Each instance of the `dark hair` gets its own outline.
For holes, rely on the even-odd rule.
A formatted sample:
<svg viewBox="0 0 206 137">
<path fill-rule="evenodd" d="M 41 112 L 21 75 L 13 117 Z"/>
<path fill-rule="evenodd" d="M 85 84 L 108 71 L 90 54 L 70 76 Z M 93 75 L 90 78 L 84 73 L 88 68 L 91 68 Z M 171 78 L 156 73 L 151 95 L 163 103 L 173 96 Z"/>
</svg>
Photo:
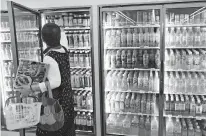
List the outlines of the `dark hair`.
<svg viewBox="0 0 206 137">
<path fill-rule="evenodd" d="M 48 23 L 44 25 L 42 29 L 42 38 L 45 43 L 50 47 L 56 47 L 60 45 L 61 33 L 60 27 L 57 25 L 53 23 Z"/>
</svg>

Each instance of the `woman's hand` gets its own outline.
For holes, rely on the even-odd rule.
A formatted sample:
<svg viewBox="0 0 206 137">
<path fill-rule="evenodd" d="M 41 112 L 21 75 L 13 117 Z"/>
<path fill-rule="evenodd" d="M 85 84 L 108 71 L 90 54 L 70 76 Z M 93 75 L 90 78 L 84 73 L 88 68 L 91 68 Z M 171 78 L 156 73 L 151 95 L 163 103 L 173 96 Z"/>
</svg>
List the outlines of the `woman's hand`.
<svg viewBox="0 0 206 137">
<path fill-rule="evenodd" d="M 22 86 L 17 88 L 16 90 L 20 92 L 23 96 L 28 96 L 31 92 L 32 94 L 32 91 L 30 85 L 24 85 Z"/>
</svg>

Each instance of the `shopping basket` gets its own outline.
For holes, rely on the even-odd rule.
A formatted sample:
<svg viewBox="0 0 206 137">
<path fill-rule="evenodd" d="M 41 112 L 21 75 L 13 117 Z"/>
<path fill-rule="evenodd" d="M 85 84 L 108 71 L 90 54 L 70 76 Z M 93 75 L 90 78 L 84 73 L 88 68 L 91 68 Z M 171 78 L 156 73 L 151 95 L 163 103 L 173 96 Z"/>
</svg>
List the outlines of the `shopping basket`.
<svg viewBox="0 0 206 137">
<path fill-rule="evenodd" d="M 26 98 L 32 98 L 36 101 L 29 102 L 17 103 L 9 103 L 11 102 L 10 100 L 17 97 L 11 97 L 6 100 L 5 107 L 5 112 L 6 126 L 8 130 L 14 130 L 18 129 L 29 128 L 30 127 L 38 124 L 40 120 L 40 115 L 42 102 L 38 102 L 38 98 L 31 96 L 30 96 Z M 21 99 L 22 101 L 22 98 Z"/>
</svg>

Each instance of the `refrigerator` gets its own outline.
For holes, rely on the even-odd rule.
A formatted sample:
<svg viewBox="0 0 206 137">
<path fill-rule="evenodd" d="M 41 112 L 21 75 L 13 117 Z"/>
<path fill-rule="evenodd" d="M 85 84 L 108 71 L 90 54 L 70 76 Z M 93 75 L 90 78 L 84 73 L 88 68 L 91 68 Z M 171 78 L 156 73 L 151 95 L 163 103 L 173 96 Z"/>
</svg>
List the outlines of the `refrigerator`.
<svg viewBox="0 0 206 137">
<path fill-rule="evenodd" d="M 205 41 L 206 27 L 206 3 L 203 1 L 193 1 L 177 2 L 163 2 L 110 5 L 99 5 L 100 45 L 100 55 L 101 91 L 102 99 L 103 135 L 129 135 L 146 136 L 163 135 L 171 136 L 176 135 L 180 136 L 182 135 L 186 136 L 193 135 L 205 136 L 206 118 L 205 112 L 206 90 L 205 86 L 206 74 L 205 61 L 206 45 Z"/>
<path fill-rule="evenodd" d="M 94 87 L 94 78 L 93 70 L 94 72 L 93 61 L 93 44 L 92 39 L 91 6 L 77 7 L 51 8 L 35 10 L 24 6 L 14 2 L 9 1 L 8 4 L 8 9 L 9 25 L 11 37 L 10 47 L 11 47 L 14 74 L 16 73 L 19 60 L 23 58 L 32 60 L 43 61 L 43 51 L 46 47 L 41 38 L 41 29 L 45 23 L 54 23 L 60 26 L 61 30 L 61 44 L 68 49 L 70 61 L 70 65 L 71 77 L 72 92 L 74 92 L 75 125 L 77 135 L 96 135 L 95 122 L 95 102 L 93 98 L 95 94 Z M 29 135 L 30 132 L 34 133 L 36 129 L 36 126 L 26 129 L 20 130 L 20 135 Z"/>
<path fill-rule="evenodd" d="M 50 8 L 44 9 L 39 9 L 42 19 L 42 27 L 46 23 L 54 23 L 60 26 L 62 34 L 61 37 L 61 44 L 67 48 L 69 53 L 71 78 L 72 92 L 74 92 L 74 97 L 75 123 L 76 135 L 96 135 L 95 114 L 95 102 L 94 98 L 95 94 L 94 87 L 94 75 L 93 56 L 92 25 L 92 7 L 90 6 L 79 7 Z"/>
</svg>

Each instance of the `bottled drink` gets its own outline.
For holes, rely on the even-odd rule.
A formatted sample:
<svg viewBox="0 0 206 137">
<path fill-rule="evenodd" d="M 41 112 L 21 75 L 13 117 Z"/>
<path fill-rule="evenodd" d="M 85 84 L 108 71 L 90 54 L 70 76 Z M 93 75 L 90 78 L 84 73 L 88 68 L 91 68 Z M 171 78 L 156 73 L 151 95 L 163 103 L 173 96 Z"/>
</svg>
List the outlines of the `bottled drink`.
<svg viewBox="0 0 206 137">
<path fill-rule="evenodd" d="M 111 68 L 111 52 L 109 51 L 107 51 L 105 59 L 105 68 Z M 118 60 L 119 62 L 118 55 L 119 55 L 117 51 L 116 60 L 117 60 L 117 64 L 119 63 Z M 88 58 L 85 59 L 88 61 Z M 119 50 L 119 52 L 120 52 L 120 51 Z M 121 59 L 120 58 L 120 60 L 121 60 Z M 87 63 L 86 62 L 86 64 L 87 64 Z"/>
<path fill-rule="evenodd" d="M 201 46 L 202 46 L 206 45 L 206 28 L 201 28 Z"/>
<path fill-rule="evenodd" d="M 158 27 L 155 34 L 156 38 L 155 40 L 156 42 L 156 47 L 160 47 L 160 29 Z"/>
<path fill-rule="evenodd" d="M 115 47 L 120 47 L 121 41 L 121 31 L 119 30 L 116 31 L 115 44 L 116 44 Z"/>
<path fill-rule="evenodd" d="M 105 106 L 105 111 L 108 113 L 112 112 L 111 111 L 110 101 L 111 97 L 111 92 L 110 92 L 106 95 Z"/>
<path fill-rule="evenodd" d="M 169 95 L 167 93 L 165 96 L 165 104 L 164 109 L 166 114 L 170 114 L 170 104 Z"/>
<path fill-rule="evenodd" d="M 78 35 L 77 31 L 74 31 L 73 34 L 73 36 L 74 48 L 78 48 L 79 46 Z"/>
<path fill-rule="evenodd" d="M 115 99 L 115 112 L 119 112 L 120 110 L 120 96 L 121 96 L 120 92 L 118 93 L 117 94 L 117 95 Z"/>
<path fill-rule="evenodd" d="M 149 46 L 154 47 L 155 47 L 155 34 L 153 26 L 151 29 L 150 35 L 151 35 L 150 39 L 151 37 L 151 45 Z"/>
<path fill-rule="evenodd" d="M 134 91 L 138 89 L 138 73 L 137 70 L 134 74 L 133 79 L 133 89 Z"/>
<path fill-rule="evenodd" d="M 131 125 L 130 135 L 138 135 L 139 133 L 139 116 L 134 116 L 132 120 Z"/>
<path fill-rule="evenodd" d="M 127 68 L 132 68 L 132 55 L 131 50 L 128 50 L 127 53 Z"/>
<path fill-rule="evenodd" d="M 115 127 L 116 115 L 114 114 L 110 114 L 107 119 L 106 123 L 107 127 L 107 133 L 114 133 L 115 129 Z"/>
<path fill-rule="evenodd" d="M 171 114 L 175 114 L 175 95 L 170 95 L 170 110 Z"/>
<path fill-rule="evenodd" d="M 149 63 L 148 67 L 151 68 L 155 68 L 155 55 L 154 50 L 150 50 L 149 57 Z"/>
<path fill-rule="evenodd" d="M 130 132 L 131 121 L 128 115 L 126 115 L 124 120 L 123 121 L 123 134 L 124 134 L 128 135 Z"/>
<path fill-rule="evenodd" d="M 148 28 L 145 28 L 144 37 L 144 46 L 148 47 L 149 45 L 149 35 Z"/>
<path fill-rule="evenodd" d="M 145 115 L 146 111 L 146 94 L 143 94 L 141 100 L 141 113 L 144 113 Z"/>
<path fill-rule="evenodd" d="M 126 47 L 127 45 L 127 38 L 126 29 L 122 29 L 121 36 L 121 47 Z"/>
<path fill-rule="evenodd" d="M 141 98 L 140 100 L 141 96 L 140 94 L 137 94 L 135 102 L 135 111 L 136 113 L 140 113 L 141 111 Z"/>
<path fill-rule="evenodd" d="M 132 41 L 133 37 L 132 36 L 131 29 L 127 29 L 127 47 L 131 47 L 132 45 Z"/>
<path fill-rule="evenodd" d="M 75 118 L 75 128 L 76 130 L 80 130 L 80 112 L 77 112 L 77 114 Z"/>
<path fill-rule="evenodd" d="M 146 117 L 145 126 L 145 135 L 147 136 L 151 136 L 151 124 L 150 117 L 148 116 Z"/>
<path fill-rule="evenodd" d="M 131 96 L 130 98 L 130 93 L 127 93 L 125 100 L 125 111 L 128 112 L 129 112 L 130 108 L 130 100 Z"/>
<path fill-rule="evenodd" d="M 196 115 L 202 115 L 202 106 L 200 98 L 197 96 L 196 97 Z"/>
<path fill-rule="evenodd" d="M 138 58 L 137 50 L 133 50 L 132 59 L 132 68 L 137 68 L 138 67 L 138 63 L 137 65 L 138 62 L 138 60 L 137 56 Z"/>
<path fill-rule="evenodd" d="M 179 47 L 181 44 L 181 36 L 180 38 L 181 34 L 180 27 L 177 27 L 175 38 L 175 43 L 176 47 Z"/>
<path fill-rule="evenodd" d="M 123 116 L 119 114 L 117 114 L 117 117 L 115 123 L 115 132 L 113 133 L 119 134 L 117 133 L 122 133 L 123 125 L 122 120 L 123 122 Z"/>
<path fill-rule="evenodd" d="M 188 129 L 188 136 L 194 136 L 195 134 L 194 128 L 193 128 L 192 124 L 189 124 Z"/>
<path fill-rule="evenodd" d="M 111 84 L 112 90 L 116 90 L 117 88 L 117 73 L 119 72 L 115 71 L 112 75 L 112 83 Z"/>
<path fill-rule="evenodd" d="M 114 92 L 111 96 L 110 103 L 110 110 L 111 108 L 110 112 L 115 112 L 115 99 L 117 94 L 115 93 Z"/>
<path fill-rule="evenodd" d="M 181 66 L 181 55 L 179 50 L 176 50 L 175 61 L 175 68 L 177 69 L 181 68 L 182 64 Z"/>
<path fill-rule="evenodd" d="M 157 69 L 160 69 L 160 63 L 161 65 L 160 58 L 160 52 L 161 51 L 157 50 L 155 56 L 155 65 Z"/>
<path fill-rule="evenodd" d="M 86 93 L 85 91 L 82 95 L 81 106 L 82 109 L 86 109 L 87 108 L 86 101 L 87 95 L 86 97 Z"/>
<path fill-rule="evenodd" d="M 171 27 L 170 36 L 170 43 L 173 48 L 175 45 L 175 32 L 173 27 Z"/>
<path fill-rule="evenodd" d="M 166 136 L 173 136 L 174 127 L 173 122 L 171 117 L 170 116 L 167 120 L 166 125 Z"/>
<path fill-rule="evenodd" d="M 139 35 L 139 41 L 140 47 L 144 47 L 144 44 L 143 46 L 144 42 L 144 36 L 142 28 L 140 28 Z"/>
<path fill-rule="evenodd" d="M 79 31 L 78 37 L 79 43 L 79 47 L 83 47 L 83 31 Z"/>
<path fill-rule="evenodd" d="M 132 39 L 133 43 L 133 47 L 138 47 L 139 45 L 138 46 L 139 41 L 138 32 L 137 28 L 134 28 L 133 37 L 133 41 Z"/>
<path fill-rule="evenodd" d="M 135 111 L 135 94 L 133 92 L 131 97 L 130 104 L 130 112 L 134 113 Z"/>
<path fill-rule="evenodd" d="M 192 27 L 190 27 L 188 28 L 187 39 L 187 45 L 188 47 L 192 47 L 193 45 L 193 32 Z"/>
<path fill-rule="evenodd" d="M 116 51 L 114 51 L 116 50 L 112 51 L 111 56 L 111 68 L 115 68 L 116 64 Z"/>
<path fill-rule="evenodd" d="M 200 126 L 197 126 L 195 130 L 195 136 L 202 136 L 202 132 L 200 128 Z"/>
<path fill-rule="evenodd" d="M 119 50 L 117 50 L 116 57 L 116 68 L 121 68 L 121 63 L 122 65 L 121 58 L 121 51 Z"/>
<path fill-rule="evenodd" d="M 185 50 L 181 50 L 181 67 L 182 69 L 186 69 L 187 67 L 187 62 L 186 64 L 187 59 L 187 55 Z"/>
<path fill-rule="evenodd" d="M 143 12 L 141 11 L 137 11 L 137 24 L 142 24 L 143 22 Z"/>
<path fill-rule="evenodd" d="M 196 30 L 194 36 L 194 47 L 202 46 L 201 45 L 201 36 L 200 27 L 196 27 Z"/>
<path fill-rule="evenodd" d="M 138 81 L 138 88 L 140 91 L 143 87 L 143 73 L 141 72 L 139 72 Z"/>
<path fill-rule="evenodd" d="M 166 47 L 170 47 L 170 33 L 168 28 L 164 28 L 166 29 L 165 32 L 165 41 Z"/>
<path fill-rule="evenodd" d="M 186 27 L 183 27 L 182 36 L 182 40 L 181 45 L 184 47 L 188 46 L 187 45 L 187 32 Z"/>
<path fill-rule="evenodd" d="M 83 47 L 89 47 L 90 39 L 90 34 L 88 30 L 86 30 L 83 35 L 84 40 Z"/>
<path fill-rule="evenodd" d="M 154 80 L 152 71 L 150 71 L 149 80 L 149 91 L 153 91 L 154 93 Z"/>
<path fill-rule="evenodd" d="M 125 68 L 126 68 L 127 64 L 126 50 L 122 50 L 121 59 L 122 63 L 122 67 Z"/>
<path fill-rule="evenodd" d="M 127 79 L 128 75 L 126 71 L 125 71 L 123 75 L 122 82 L 122 89 L 123 91 L 127 91 L 128 90 L 128 86 Z"/>
<path fill-rule="evenodd" d="M 154 90 L 157 94 L 159 91 L 159 78 L 158 71 L 155 71 L 154 84 Z"/>
<path fill-rule="evenodd" d="M 67 34 L 67 36 L 68 44 L 69 48 L 73 48 L 74 47 L 73 36 L 72 32 L 70 30 Z"/>
<path fill-rule="evenodd" d="M 202 96 L 202 114 L 205 115 L 206 113 L 206 97 L 202 95 L 201 98 Z"/>
<path fill-rule="evenodd" d="M 117 84 L 117 90 L 120 90 L 121 92 L 122 88 L 121 89 L 122 84 L 123 72 L 120 71 L 117 75 L 117 82 L 116 80 Z"/>
<path fill-rule="evenodd" d="M 149 85 L 148 72 L 144 71 L 143 82 L 143 90 L 148 91 L 149 89 Z"/>
<path fill-rule="evenodd" d="M 139 136 L 145 136 L 145 121 L 144 116 L 140 116 L 139 129 Z"/>
<path fill-rule="evenodd" d="M 179 118 L 176 118 L 176 120 L 174 124 L 174 128 L 173 133 L 174 131 L 174 136 L 181 136 L 181 127 L 182 129 L 181 124 Z"/>
<path fill-rule="evenodd" d="M 126 93 L 122 92 L 124 93 L 121 93 L 120 100 L 120 112 L 124 112 L 125 108 L 125 103 L 124 105 L 126 97 Z"/>
<path fill-rule="evenodd" d="M 130 71 L 127 78 L 128 88 L 128 90 L 132 90 L 133 84 L 133 73 L 134 72 Z"/>
<path fill-rule="evenodd" d="M 189 70 L 193 69 L 193 56 L 191 51 L 189 50 L 187 50 L 187 59 L 186 57 L 187 61 L 186 59 L 187 67 L 188 71 Z"/>
<path fill-rule="evenodd" d="M 140 68 L 143 67 L 143 54 L 142 50 L 139 50 L 138 57 L 138 63 Z"/>
<path fill-rule="evenodd" d="M 149 62 L 149 53 L 148 55 L 147 50 L 144 50 L 143 59 L 143 64 L 144 68 L 148 68 Z"/>
<path fill-rule="evenodd" d="M 146 114 L 151 114 L 151 98 L 150 94 L 147 95 L 146 106 Z"/>
<path fill-rule="evenodd" d="M 157 117 L 153 117 L 151 121 L 151 135 L 154 136 L 158 136 L 158 127 L 159 123 Z"/>
<path fill-rule="evenodd" d="M 82 114 L 82 118 L 80 122 L 82 127 L 82 130 L 86 131 L 87 129 L 87 117 L 84 111 Z"/>
<path fill-rule="evenodd" d="M 187 136 L 188 135 L 188 131 L 187 126 L 184 119 L 181 119 L 182 128 L 180 129 L 182 129 L 181 133 L 182 131 L 182 136 Z"/>
<path fill-rule="evenodd" d="M 106 47 L 110 47 L 111 45 L 111 39 L 110 41 L 111 34 L 111 30 L 107 30 L 105 36 L 105 40 L 106 44 L 105 42 Z"/>
<path fill-rule="evenodd" d="M 190 115 L 195 116 L 196 110 L 196 105 L 194 97 L 191 95 L 190 98 Z"/>
<path fill-rule="evenodd" d="M 170 64 L 171 68 L 175 69 L 174 68 L 176 63 L 175 60 L 175 56 L 173 50 L 170 50 Z"/>
</svg>

